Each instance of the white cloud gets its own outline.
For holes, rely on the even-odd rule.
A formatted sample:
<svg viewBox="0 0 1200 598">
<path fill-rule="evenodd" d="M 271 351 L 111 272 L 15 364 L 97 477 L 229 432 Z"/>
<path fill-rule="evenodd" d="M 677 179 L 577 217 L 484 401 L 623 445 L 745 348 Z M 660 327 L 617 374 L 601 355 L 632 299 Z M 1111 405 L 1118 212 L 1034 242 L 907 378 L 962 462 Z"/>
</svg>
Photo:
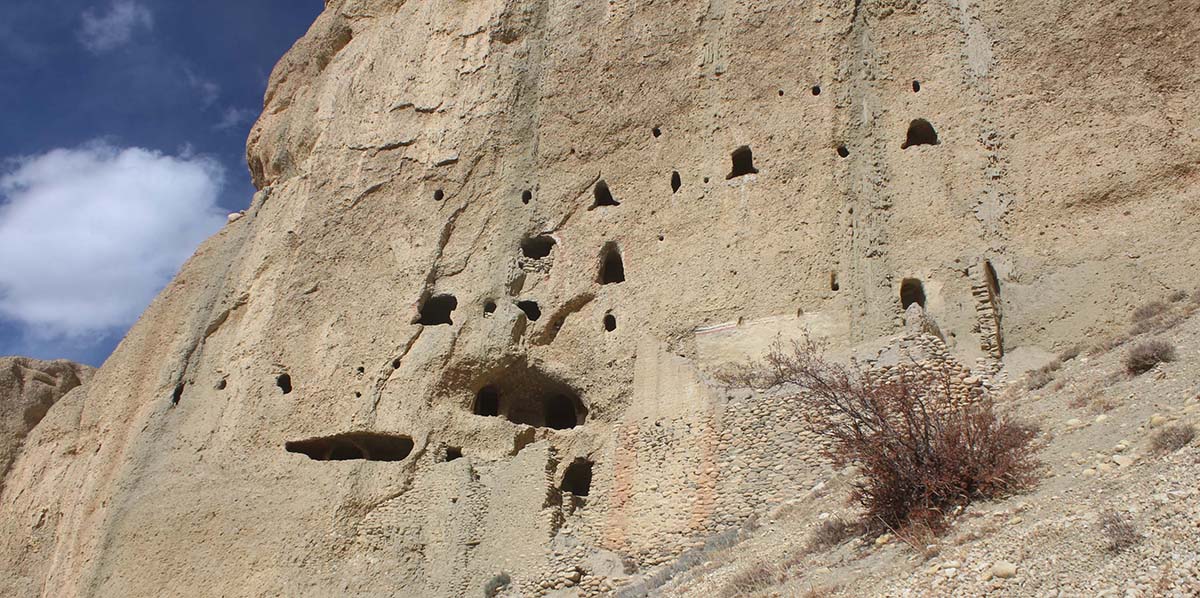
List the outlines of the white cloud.
<svg viewBox="0 0 1200 598">
<path fill-rule="evenodd" d="M 153 15 L 147 7 L 132 0 L 114 0 L 108 11 L 103 14 L 98 14 L 91 9 L 85 10 L 82 14 L 82 26 L 79 32 L 79 38 L 82 44 L 93 52 L 99 53 L 111 50 L 128 43 L 138 28 L 152 29 L 154 24 Z"/>
<path fill-rule="evenodd" d="M 221 130 L 233 128 L 250 121 L 255 115 L 255 111 L 233 107 L 228 107 L 223 114 L 221 119 L 215 126 L 216 129 Z"/>
<path fill-rule="evenodd" d="M 0 317 L 18 322 L 30 336 L 50 339 L 95 337 L 129 326 L 203 240 L 218 230 L 226 220 L 216 202 L 224 181 L 223 169 L 213 160 L 201 157 L 174 157 L 139 148 L 118 149 L 102 143 L 74 149 L 57 149 L 42 155 L 15 160 L 14 167 L 0 178 L 0 310 Z"/>
<path fill-rule="evenodd" d="M 220 85 L 210 80 L 197 75 L 189 69 L 184 71 L 189 84 L 198 94 L 205 109 L 216 102 L 220 95 L 221 90 Z"/>
</svg>

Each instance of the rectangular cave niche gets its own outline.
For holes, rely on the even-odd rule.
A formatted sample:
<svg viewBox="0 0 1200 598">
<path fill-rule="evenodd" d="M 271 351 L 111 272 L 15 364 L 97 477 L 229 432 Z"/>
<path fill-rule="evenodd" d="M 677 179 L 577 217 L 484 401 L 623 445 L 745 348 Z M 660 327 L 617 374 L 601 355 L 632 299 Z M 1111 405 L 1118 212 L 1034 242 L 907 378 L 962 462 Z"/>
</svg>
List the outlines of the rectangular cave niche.
<svg viewBox="0 0 1200 598">
<path fill-rule="evenodd" d="M 286 442 L 285 449 L 289 452 L 303 454 L 314 460 L 323 461 L 361 460 L 393 462 L 402 461 L 410 454 L 414 446 L 413 440 L 409 436 L 369 432 L 351 432 L 334 435 Z"/>
</svg>

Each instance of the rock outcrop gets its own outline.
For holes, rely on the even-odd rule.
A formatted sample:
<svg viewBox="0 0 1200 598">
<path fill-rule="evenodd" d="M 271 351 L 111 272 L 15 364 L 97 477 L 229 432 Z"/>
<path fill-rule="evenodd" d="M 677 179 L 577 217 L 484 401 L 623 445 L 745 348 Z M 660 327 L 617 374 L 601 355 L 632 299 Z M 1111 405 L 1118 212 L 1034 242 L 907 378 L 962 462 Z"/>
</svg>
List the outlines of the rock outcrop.
<svg viewBox="0 0 1200 598">
<path fill-rule="evenodd" d="M 325 12 L 275 69 L 246 153 L 258 191 L 247 211 L 202 246 L 87 386 L 54 407 L 29 436 L 0 502 L 0 594 L 13 596 L 330 595 L 464 596 L 503 586 L 515 596 L 561 591 L 605 596 L 630 572 L 666 562 L 812 486 L 822 469 L 795 415 L 730 394 L 709 381 L 710 368 L 760 352 L 776 338 L 808 332 L 842 349 L 904 332 L 904 309 L 915 301 L 940 327 L 948 353 L 964 362 L 996 360 L 1011 346 L 1057 348 L 1119 321 L 1152 290 L 1192 287 L 1200 234 L 1198 22 L 1193 2 L 1108 3 L 853 1 L 670 2 L 519 0 L 327 0 Z"/>
<path fill-rule="evenodd" d="M 94 373 L 94 368 L 63 360 L 45 361 L 19 357 L 0 357 L 0 492 L 3 491 L 5 477 L 20 451 L 26 437 L 43 418 L 53 405 L 70 391 L 86 383 Z"/>
</svg>

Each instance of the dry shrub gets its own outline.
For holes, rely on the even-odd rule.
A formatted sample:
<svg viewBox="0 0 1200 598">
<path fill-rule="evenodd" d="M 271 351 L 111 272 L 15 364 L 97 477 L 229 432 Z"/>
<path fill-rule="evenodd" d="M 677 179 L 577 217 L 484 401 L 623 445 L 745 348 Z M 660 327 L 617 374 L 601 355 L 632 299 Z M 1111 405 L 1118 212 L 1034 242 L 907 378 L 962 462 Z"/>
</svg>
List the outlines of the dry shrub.
<svg viewBox="0 0 1200 598">
<path fill-rule="evenodd" d="M 765 563 L 759 563 L 736 574 L 725 587 L 722 593 L 722 597 L 731 598 L 749 596 L 775 586 L 785 581 L 784 576 L 772 565 Z"/>
<path fill-rule="evenodd" d="M 1143 342 L 1133 347 L 1126 355 L 1123 361 L 1126 371 L 1132 375 L 1145 373 L 1160 363 L 1173 361 L 1175 357 L 1175 349 L 1171 344 L 1161 340 L 1156 339 Z"/>
<path fill-rule="evenodd" d="M 502 572 L 495 575 L 486 582 L 483 588 L 483 593 L 485 598 L 492 598 L 498 595 L 503 589 L 511 584 L 511 577 L 506 573 Z"/>
<path fill-rule="evenodd" d="M 1112 509 L 1108 509 L 1101 514 L 1100 521 L 1100 528 L 1106 539 L 1106 550 L 1111 553 L 1119 553 L 1135 545 L 1141 541 L 1142 537 L 1136 525 L 1127 517 Z"/>
<path fill-rule="evenodd" d="M 1189 424 L 1171 424 L 1157 431 L 1152 437 L 1151 442 L 1152 448 L 1155 452 L 1163 454 L 1174 452 L 1182 448 L 1194 440 L 1196 433 L 1195 428 Z"/>
<path fill-rule="evenodd" d="M 820 552 L 838 545 L 850 538 L 860 534 L 863 530 L 860 524 L 848 522 L 837 517 L 831 517 L 823 521 L 810 535 L 805 551 L 809 553 Z"/>
<path fill-rule="evenodd" d="M 1062 362 L 1066 362 L 1076 358 L 1083 352 L 1083 346 L 1079 344 L 1075 344 L 1068 347 L 1061 352 L 1058 359 Z"/>
<path fill-rule="evenodd" d="M 1132 315 L 1132 321 L 1136 323 L 1156 317 L 1168 311 L 1170 307 L 1166 302 L 1156 300 L 1145 304 L 1135 309 Z"/>
<path fill-rule="evenodd" d="M 1030 390 L 1036 390 L 1044 387 L 1054 379 L 1054 373 L 1061 369 L 1063 363 L 1057 359 L 1036 370 L 1031 371 L 1028 375 L 1027 388 Z"/>
<path fill-rule="evenodd" d="M 1118 336 L 1108 339 L 1097 344 L 1090 348 L 1088 352 L 1089 356 L 1094 357 L 1102 355 L 1129 342 L 1132 338 L 1123 334 Z"/>
<path fill-rule="evenodd" d="M 764 360 L 718 374 L 723 382 L 762 388 L 785 388 L 797 391 L 797 400 L 803 401 L 805 422 L 814 432 L 830 441 L 823 452 L 836 468 L 856 464 L 862 477 L 855 484 L 851 498 L 865 507 L 867 531 L 921 524 L 940 532 L 944 526 L 943 512 L 975 500 L 999 497 L 1029 488 L 1038 478 L 1042 467 L 1035 458 L 1037 429 L 998 412 L 987 397 L 962 405 L 951 394 L 950 380 L 943 374 L 937 382 L 924 381 L 937 377 L 926 371 L 885 379 L 868 370 L 829 362 L 822 357 L 822 347 L 808 338 L 786 346 L 776 343 Z"/>
</svg>

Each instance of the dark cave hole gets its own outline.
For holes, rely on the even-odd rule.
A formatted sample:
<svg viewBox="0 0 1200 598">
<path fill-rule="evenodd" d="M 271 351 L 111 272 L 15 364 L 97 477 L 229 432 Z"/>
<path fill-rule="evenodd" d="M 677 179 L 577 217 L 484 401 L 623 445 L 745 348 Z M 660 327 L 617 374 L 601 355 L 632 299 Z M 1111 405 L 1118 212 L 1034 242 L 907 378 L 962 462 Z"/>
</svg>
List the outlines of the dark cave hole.
<svg viewBox="0 0 1200 598">
<path fill-rule="evenodd" d="M 838 155 L 842 158 L 848 157 L 849 151 L 847 147 L 843 144 L 838 146 L 836 151 Z"/>
<path fill-rule="evenodd" d="M 926 119 L 916 119 L 911 122 L 908 128 L 905 141 L 902 145 L 902 149 L 918 145 L 937 145 L 940 143 L 936 132 L 933 126 Z"/>
<path fill-rule="evenodd" d="M 276 381 L 277 386 L 285 395 L 292 392 L 292 382 L 289 374 L 285 373 L 277 376 Z"/>
<path fill-rule="evenodd" d="M 489 315 L 494 314 L 497 308 L 496 302 L 492 300 L 486 300 L 483 306 L 483 310 L 485 315 Z"/>
<path fill-rule="evenodd" d="M 521 200 L 523 204 L 529 204 L 532 199 L 532 192 L 529 190 L 524 190 L 521 195 Z"/>
<path fill-rule="evenodd" d="M 410 454 L 414 446 L 412 439 L 406 436 L 368 432 L 352 432 L 329 436 L 312 438 L 298 441 L 289 441 L 285 443 L 285 449 L 290 452 L 303 454 L 314 460 L 323 461 L 352 460 L 357 459 L 392 462 L 403 460 Z"/>
<path fill-rule="evenodd" d="M 672 192 L 675 193 L 680 189 L 682 184 L 680 174 L 676 171 L 672 173 L 671 180 L 671 184 Z"/>
<path fill-rule="evenodd" d="M 731 156 L 732 162 L 732 170 L 726 178 L 729 180 L 738 177 L 758 173 L 758 171 L 754 166 L 752 149 L 748 146 L 742 146 L 733 151 Z"/>
<path fill-rule="evenodd" d="M 821 87 L 818 85 L 813 85 L 811 89 L 811 92 L 813 96 L 819 96 L 821 93 Z"/>
<path fill-rule="evenodd" d="M 537 321 L 541 316 L 541 311 L 537 302 L 532 300 L 524 300 L 517 303 L 518 308 L 524 312 L 529 321 Z"/>
<path fill-rule="evenodd" d="M 473 409 L 475 415 L 494 417 L 499 415 L 499 390 L 494 386 L 489 385 L 484 387 L 477 393 Z"/>
<path fill-rule="evenodd" d="M 227 379 L 223 378 L 216 383 L 215 388 L 217 390 L 222 390 L 226 389 L 227 385 Z"/>
<path fill-rule="evenodd" d="M 581 497 L 588 496 L 592 479 L 593 462 L 581 457 L 574 460 L 567 468 L 564 474 L 560 489 L 565 492 Z"/>
<path fill-rule="evenodd" d="M 840 286 L 837 272 L 830 272 L 830 290 L 835 292 L 840 290 Z"/>
<path fill-rule="evenodd" d="M 652 128 L 652 136 L 656 138 L 661 136 L 662 132 L 660 128 L 659 127 L 656 127 Z"/>
<path fill-rule="evenodd" d="M 594 187 L 594 201 L 592 208 L 608 206 L 620 206 L 619 202 L 615 200 L 607 184 L 604 180 L 600 180 Z"/>
<path fill-rule="evenodd" d="M 601 284 L 611 284 L 620 283 L 625 281 L 625 273 L 622 258 L 619 247 L 615 242 L 608 242 L 602 250 L 600 263 L 600 267 L 597 280 Z"/>
<path fill-rule="evenodd" d="M 555 239 L 548 235 L 538 235 L 540 236 L 531 237 L 524 239 L 521 243 L 521 250 L 524 257 L 531 259 L 540 259 L 548 257 L 556 244 Z"/>
<path fill-rule="evenodd" d="M 605 315 L 603 319 L 603 324 L 604 328 L 607 332 L 611 332 L 615 331 L 617 326 L 617 322 L 615 316 L 611 313 Z"/>
<path fill-rule="evenodd" d="M 457 299 L 452 295 L 446 294 L 430 296 L 421 306 L 419 316 L 416 323 L 424 326 L 443 325 L 448 325 L 453 324 L 451 317 L 452 312 L 457 308 Z"/>
<path fill-rule="evenodd" d="M 172 399 L 172 405 L 178 405 L 182 398 L 185 388 L 185 383 L 179 383 L 175 388 L 173 392 Z"/>
<path fill-rule="evenodd" d="M 917 80 L 913 80 L 912 83 L 912 88 L 913 92 L 920 92 L 921 88 L 921 83 Z"/>
<path fill-rule="evenodd" d="M 444 461 L 448 462 L 456 460 L 463 456 L 462 449 L 457 447 L 447 447 L 445 451 Z"/>
<path fill-rule="evenodd" d="M 919 279 L 911 278 L 906 278 L 902 280 L 900 291 L 900 295 L 902 306 L 905 310 L 914 303 L 918 304 L 923 308 L 925 307 L 926 297 L 922 283 Z"/>
<path fill-rule="evenodd" d="M 433 195 L 433 199 L 436 201 L 442 201 L 444 198 L 444 191 L 441 189 L 436 189 Z"/>
</svg>

